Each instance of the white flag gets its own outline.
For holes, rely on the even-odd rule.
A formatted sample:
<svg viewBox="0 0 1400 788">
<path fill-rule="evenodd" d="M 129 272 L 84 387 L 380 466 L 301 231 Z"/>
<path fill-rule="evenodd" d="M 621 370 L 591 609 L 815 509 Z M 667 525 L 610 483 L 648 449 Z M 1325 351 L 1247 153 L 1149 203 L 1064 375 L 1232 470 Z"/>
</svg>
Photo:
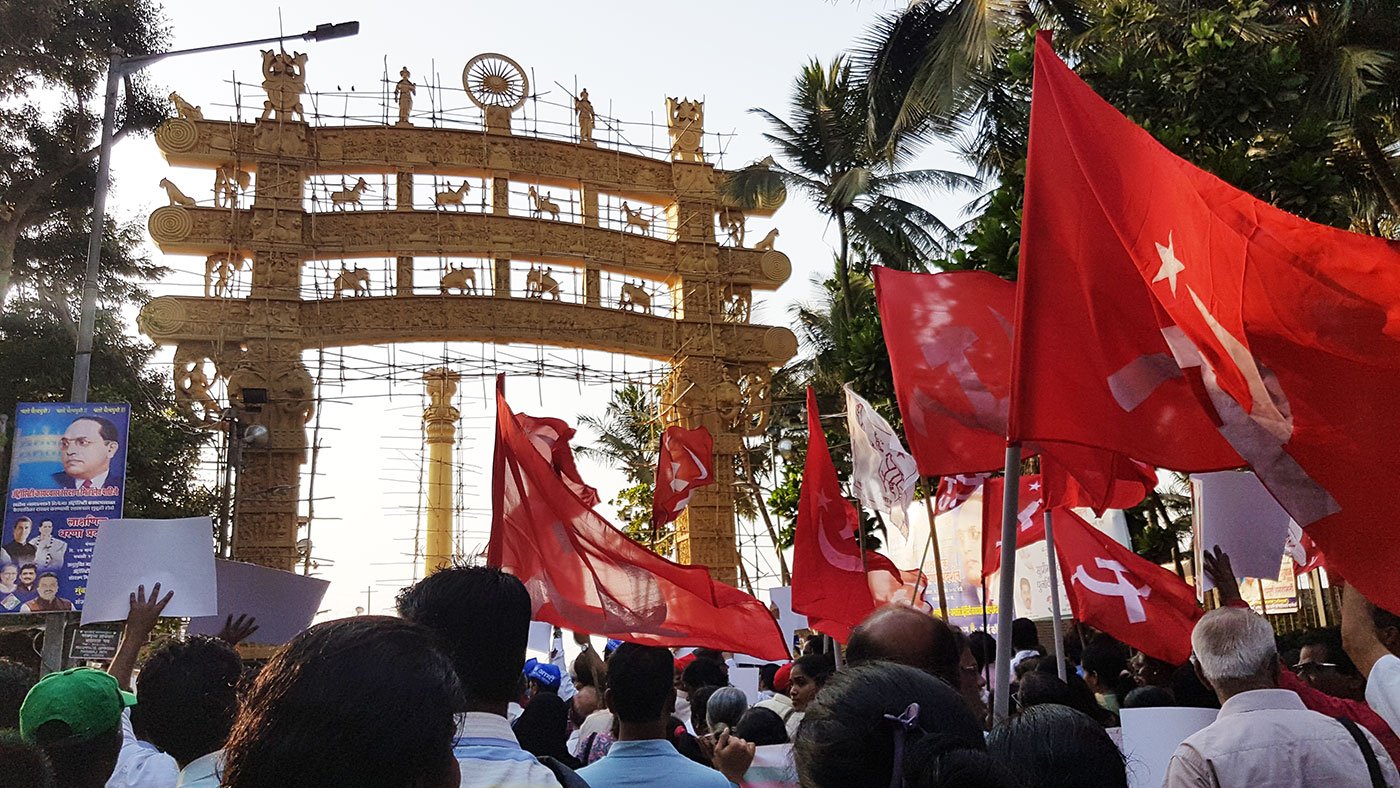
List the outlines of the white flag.
<svg viewBox="0 0 1400 788">
<path fill-rule="evenodd" d="M 911 504 L 918 479 L 917 462 L 905 449 L 889 423 L 846 383 L 845 388 L 848 428 L 851 440 L 853 469 L 851 488 L 856 499 L 867 508 L 887 513 L 899 532 L 907 537 L 906 508 Z"/>
</svg>

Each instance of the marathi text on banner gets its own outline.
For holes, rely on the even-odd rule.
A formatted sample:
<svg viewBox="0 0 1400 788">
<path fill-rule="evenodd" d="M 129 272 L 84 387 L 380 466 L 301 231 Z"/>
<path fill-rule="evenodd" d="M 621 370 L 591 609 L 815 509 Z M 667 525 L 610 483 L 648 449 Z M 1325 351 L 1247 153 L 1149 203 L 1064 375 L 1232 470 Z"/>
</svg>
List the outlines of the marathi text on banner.
<svg viewBox="0 0 1400 788">
<path fill-rule="evenodd" d="M 5 498 L 3 539 L 0 543 L 0 613 L 40 613 L 82 610 L 93 546 L 99 526 L 108 519 L 122 517 L 125 466 L 130 407 L 124 403 L 21 403 L 17 408 L 8 490 Z"/>
</svg>

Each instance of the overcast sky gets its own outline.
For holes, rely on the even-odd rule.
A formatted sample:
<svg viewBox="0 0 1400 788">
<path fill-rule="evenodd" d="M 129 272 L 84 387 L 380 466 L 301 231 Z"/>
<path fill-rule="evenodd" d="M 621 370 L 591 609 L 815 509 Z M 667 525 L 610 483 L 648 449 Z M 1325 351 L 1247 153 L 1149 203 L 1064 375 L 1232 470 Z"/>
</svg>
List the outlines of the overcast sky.
<svg viewBox="0 0 1400 788">
<path fill-rule="evenodd" d="M 790 83 L 802 64 L 812 56 L 827 60 L 855 40 L 877 15 L 897 7 L 899 2 L 823 2 L 819 0 L 712 0 L 706 3 L 535 0 L 504 3 L 309 1 L 282 5 L 259 0 L 230 3 L 178 0 L 166 4 L 175 49 L 272 36 L 281 28 L 296 33 L 322 22 L 360 21 L 359 37 L 322 43 L 295 43 L 307 53 L 308 111 L 378 117 L 385 110 L 371 97 L 349 100 L 326 93 L 379 91 L 386 69 L 392 82 L 405 65 L 421 83 L 435 73 L 446 87 L 459 88 L 462 67 L 476 53 L 497 52 L 513 57 L 533 76 L 539 124 L 569 123 L 564 87 L 587 87 L 597 111 L 638 125 L 662 118 L 666 95 L 705 98 L 705 130 L 728 134 L 720 166 L 736 168 L 768 154 L 761 120 L 746 110 L 761 106 L 785 115 Z M 586 365 L 589 380 L 644 375 L 655 367 L 645 361 L 551 348 L 431 344 L 348 348 L 305 357 L 313 373 L 325 364 L 313 542 L 320 575 L 333 580 L 326 604 L 330 615 L 350 614 L 372 588 L 372 610 L 387 613 L 393 592 L 414 576 L 413 555 L 418 524 L 422 386 L 409 380 L 427 360 L 446 358 L 464 374 L 460 403 L 465 438 L 457 459 L 461 466 L 462 542 L 469 550 L 486 543 L 492 414 L 489 375 L 499 362 Z M 776 226 L 782 231 L 777 247 L 793 258 L 794 275 L 782 289 L 758 301 L 754 321 L 788 325 L 788 306 L 813 296 L 812 276 L 829 271 L 835 234 L 801 197 L 793 196 L 773 220 L 750 223 L 751 238 Z M 176 58 L 149 69 L 156 83 L 203 107 L 206 119 L 232 117 L 235 78 L 251 86 L 260 81 L 258 52 L 250 49 Z M 122 142 L 114 160 L 115 189 L 108 208 L 121 218 L 144 219 L 166 200 L 156 183 L 167 176 L 196 199 L 209 198 L 212 172 L 170 168 L 149 138 Z M 507 392 L 515 410 L 576 420 L 580 413 L 600 413 L 608 398 L 608 384 L 513 376 Z M 176 274 L 153 289 L 160 293 L 196 294 L 201 289 L 202 259 L 171 256 L 162 259 Z M 620 473 L 585 462 L 582 472 L 608 500 L 622 484 Z M 923 200 L 946 221 L 956 221 L 964 196 Z M 244 86 L 241 102 L 245 119 L 252 119 L 263 98 L 259 88 Z M 924 165 L 957 167 L 951 157 L 931 151 Z M 430 103 L 420 90 L 418 109 Z"/>
</svg>

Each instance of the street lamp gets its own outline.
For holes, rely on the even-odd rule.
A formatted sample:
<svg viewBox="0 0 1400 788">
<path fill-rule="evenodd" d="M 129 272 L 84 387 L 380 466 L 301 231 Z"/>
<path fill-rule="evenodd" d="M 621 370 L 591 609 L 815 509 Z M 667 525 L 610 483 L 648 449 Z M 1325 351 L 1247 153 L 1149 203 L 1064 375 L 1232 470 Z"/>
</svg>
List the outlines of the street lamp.
<svg viewBox="0 0 1400 788">
<path fill-rule="evenodd" d="M 107 76 L 97 178 L 83 287 L 79 329 L 70 396 L 72 403 L 87 402 L 94 334 L 96 304 L 99 287 L 98 278 L 105 217 L 105 210 L 115 125 L 119 83 L 134 73 L 154 63 L 169 57 L 279 42 L 295 38 L 307 41 L 320 41 L 357 35 L 360 23 L 353 21 L 321 24 L 301 35 L 281 36 L 129 57 L 118 50 L 111 52 Z"/>
</svg>

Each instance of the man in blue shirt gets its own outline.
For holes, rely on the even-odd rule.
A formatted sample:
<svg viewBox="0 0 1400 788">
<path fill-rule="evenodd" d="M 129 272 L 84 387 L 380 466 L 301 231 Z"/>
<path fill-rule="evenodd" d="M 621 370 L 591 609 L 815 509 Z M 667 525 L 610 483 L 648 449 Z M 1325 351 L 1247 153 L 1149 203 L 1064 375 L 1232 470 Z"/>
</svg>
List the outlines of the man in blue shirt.
<svg viewBox="0 0 1400 788">
<path fill-rule="evenodd" d="M 640 788 L 651 786 L 670 788 L 731 788 L 732 783 L 720 772 L 697 763 L 680 754 L 666 738 L 671 702 L 674 696 L 674 666 L 672 654 L 668 649 L 624 643 L 615 650 L 608 661 L 607 704 L 619 722 L 618 738 L 605 757 L 577 772 L 593 788 Z"/>
</svg>

